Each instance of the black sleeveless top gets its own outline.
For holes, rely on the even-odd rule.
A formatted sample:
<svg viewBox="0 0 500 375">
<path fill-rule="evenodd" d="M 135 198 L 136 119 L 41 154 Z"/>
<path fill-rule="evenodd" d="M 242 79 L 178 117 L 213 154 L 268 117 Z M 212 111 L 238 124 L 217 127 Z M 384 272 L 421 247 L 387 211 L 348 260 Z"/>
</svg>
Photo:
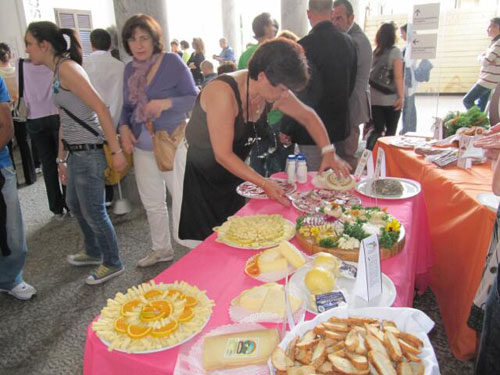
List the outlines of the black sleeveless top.
<svg viewBox="0 0 500 375">
<path fill-rule="evenodd" d="M 197 98 L 193 109 L 192 116 L 186 129 L 186 138 L 188 146 L 184 179 L 183 194 L 179 231 L 179 239 L 203 240 L 212 233 L 213 227 L 221 225 L 228 217 L 236 213 L 245 203 L 245 199 L 236 193 L 236 187 L 243 181 L 238 177 L 234 175 L 217 162 L 211 145 L 207 122 L 206 114 L 201 107 L 200 102 L 201 92 Z M 234 121 L 234 131 L 233 152 L 242 160 L 246 159 L 252 147 L 255 134 L 253 126 L 244 122 L 241 100 L 236 80 L 228 75 L 221 75 L 215 79 L 225 82 L 232 88 L 239 109 Z"/>
</svg>

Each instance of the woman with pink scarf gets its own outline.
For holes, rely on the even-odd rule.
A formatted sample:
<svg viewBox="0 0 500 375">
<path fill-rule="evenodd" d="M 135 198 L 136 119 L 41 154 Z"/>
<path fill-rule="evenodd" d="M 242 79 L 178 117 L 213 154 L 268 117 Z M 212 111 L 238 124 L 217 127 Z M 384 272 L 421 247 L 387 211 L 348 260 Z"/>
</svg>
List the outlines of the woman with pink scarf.
<svg viewBox="0 0 500 375">
<path fill-rule="evenodd" d="M 197 96 L 197 92 L 191 72 L 176 53 L 164 53 L 161 27 L 150 15 L 139 14 L 133 16 L 126 21 L 122 31 L 122 38 L 126 52 L 134 58 L 126 67 L 124 75 L 123 106 L 119 124 L 123 147 L 127 153 L 133 153 L 136 179 L 141 200 L 146 210 L 152 238 L 152 252 L 137 263 L 142 268 L 161 262 L 173 260 L 173 254 L 166 201 L 166 188 L 172 193 L 173 172 L 163 172 L 158 169 L 153 151 L 151 130 L 165 130 L 170 134 L 187 119 L 186 113 L 191 110 Z M 145 124 L 152 124 L 154 129 L 148 129 Z"/>
</svg>

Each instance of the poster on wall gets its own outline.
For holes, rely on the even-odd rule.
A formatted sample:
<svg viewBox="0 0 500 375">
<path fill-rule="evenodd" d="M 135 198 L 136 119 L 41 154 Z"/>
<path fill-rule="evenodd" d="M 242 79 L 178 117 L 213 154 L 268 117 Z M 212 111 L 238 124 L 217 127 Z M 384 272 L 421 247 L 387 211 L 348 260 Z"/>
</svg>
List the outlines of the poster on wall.
<svg viewBox="0 0 500 375">
<path fill-rule="evenodd" d="M 439 25 L 440 3 L 432 3 L 426 4 L 414 5 L 413 12 L 413 30 L 431 30 L 438 29 Z"/>
</svg>

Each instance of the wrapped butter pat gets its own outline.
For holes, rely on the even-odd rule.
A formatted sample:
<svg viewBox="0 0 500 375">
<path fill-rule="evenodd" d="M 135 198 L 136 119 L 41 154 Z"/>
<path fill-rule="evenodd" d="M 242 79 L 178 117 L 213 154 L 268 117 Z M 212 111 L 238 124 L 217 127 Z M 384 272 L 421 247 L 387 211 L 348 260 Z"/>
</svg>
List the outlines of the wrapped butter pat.
<svg viewBox="0 0 500 375">
<path fill-rule="evenodd" d="M 243 332 L 206 337 L 203 343 L 203 356 L 202 354 L 203 366 L 206 371 L 238 367 L 250 365 L 265 364 L 280 341 L 277 329 L 263 329 Z"/>
</svg>

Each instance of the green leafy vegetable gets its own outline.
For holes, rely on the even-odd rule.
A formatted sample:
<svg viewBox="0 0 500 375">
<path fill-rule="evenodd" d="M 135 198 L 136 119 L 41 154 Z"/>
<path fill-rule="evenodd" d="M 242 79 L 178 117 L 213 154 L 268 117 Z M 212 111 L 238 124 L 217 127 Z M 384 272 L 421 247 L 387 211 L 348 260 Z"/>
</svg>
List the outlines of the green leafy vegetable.
<svg viewBox="0 0 500 375">
<path fill-rule="evenodd" d="M 322 247 L 329 248 L 334 248 L 338 247 L 338 242 L 333 239 L 334 238 L 326 237 L 328 238 L 323 238 L 319 241 L 319 245 Z"/>
<path fill-rule="evenodd" d="M 445 133 L 446 137 L 454 135 L 459 128 L 464 127 L 480 126 L 489 129 L 489 120 L 485 113 L 481 112 L 478 106 L 473 106 L 466 112 L 461 113 L 457 112 L 451 112 L 447 115 L 443 121 L 444 123 Z"/>
<path fill-rule="evenodd" d="M 389 231 L 388 232 L 385 228 L 381 228 L 381 234 L 379 238 L 379 245 L 384 248 L 391 249 L 393 246 L 398 240 L 399 236 L 399 232 Z"/>
<path fill-rule="evenodd" d="M 360 241 L 369 236 L 369 234 L 364 231 L 362 227 L 362 223 L 357 222 L 355 223 L 345 223 L 344 226 L 344 231 L 343 233 L 349 236 L 357 239 Z"/>
</svg>

